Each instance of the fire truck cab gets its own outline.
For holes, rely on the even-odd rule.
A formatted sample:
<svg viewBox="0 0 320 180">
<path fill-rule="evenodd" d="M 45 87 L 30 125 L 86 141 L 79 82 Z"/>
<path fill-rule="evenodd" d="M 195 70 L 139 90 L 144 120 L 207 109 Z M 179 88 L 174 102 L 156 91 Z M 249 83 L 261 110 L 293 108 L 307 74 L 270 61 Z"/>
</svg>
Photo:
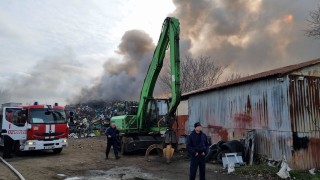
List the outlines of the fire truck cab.
<svg viewBox="0 0 320 180">
<path fill-rule="evenodd" d="M 45 150 L 52 150 L 56 153 L 60 153 L 63 148 L 67 146 L 67 139 L 69 131 L 65 112 L 63 107 L 55 103 L 54 106 L 48 105 L 40 105 L 36 102 L 32 105 L 25 106 L 19 105 L 12 105 L 14 106 L 3 105 L 0 114 L 0 146 L 4 146 L 4 154 L 13 150 L 18 151 Z"/>
</svg>

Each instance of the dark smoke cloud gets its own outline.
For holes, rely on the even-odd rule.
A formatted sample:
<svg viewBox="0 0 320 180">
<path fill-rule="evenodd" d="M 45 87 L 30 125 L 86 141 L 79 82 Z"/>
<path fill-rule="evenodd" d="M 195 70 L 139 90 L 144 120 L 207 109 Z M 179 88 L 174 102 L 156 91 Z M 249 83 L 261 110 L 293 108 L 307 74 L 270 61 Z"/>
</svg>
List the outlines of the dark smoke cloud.
<svg viewBox="0 0 320 180">
<path fill-rule="evenodd" d="M 43 103 L 53 104 L 55 102 L 65 103 L 65 97 L 70 97 L 76 95 L 80 91 L 79 87 L 81 87 L 84 81 L 89 81 L 88 76 L 85 70 L 82 66 L 77 60 L 72 50 L 69 49 L 59 55 L 48 57 L 38 62 L 29 72 L 22 75 L 17 75 L 7 80 L 3 87 L 5 87 L 2 91 L 6 92 L 7 97 L 2 103 L 9 101 L 27 103 L 32 103 L 36 101 Z"/>
<path fill-rule="evenodd" d="M 123 36 L 121 42 L 118 47 L 117 53 L 124 57 L 121 59 L 109 59 L 103 64 L 104 69 L 104 73 L 98 81 L 93 87 L 87 88 L 82 89 L 80 97 L 76 97 L 73 102 L 85 102 L 95 100 L 137 100 L 140 94 L 142 84 L 151 61 L 154 49 L 155 48 L 152 40 L 150 36 L 142 31 L 136 30 L 132 30 L 126 32 Z"/>
<path fill-rule="evenodd" d="M 181 26 L 181 35 L 182 39 L 191 41 L 191 45 L 189 52 L 193 55 L 197 56 L 201 55 L 210 56 L 217 60 L 222 65 L 229 65 L 230 71 L 246 74 L 250 74 L 277 67 L 308 60 L 319 57 L 319 52 L 320 42 L 310 38 L 305 37 L 303 31 L 307 26 L 306 18 L 308 15 L 308 11 L 312 10 L 317 6 L 317 2 L 305 1 L 297 1 L 285 0 L 281 1 L 273 0 L 265 0 L 263 1 L 255 0 L 174 0 L 173 1 L 177 9 L 171 15 L 176 17 L 180 20 Z"/>
<path fill-rule="evenodd" d="M 283 0 L 284 1 L 270 0 L 173 0 L 176 9 L 170 16 L 177 17 L 180 21 L 181 34 L 180 35 L 180 55 L 182 59 L 185 55 L 200 56 L 210 56 L 222 66 L 229 65 L 225 75 L 226 77 L 233 72 L 244 74 L 251 74 L 274 68 L 304 61 L 319 57 L 319 52 L 320 42 L 310 38 L 305 37 L 303 31 L 307 26 L 306 19 L 310 10 L 317 6 L 315 2 Z M 154 49 L 154 45 L 149 35 L 141 31 L 133 30 L 125 33 L 118 47 L 117 53 L 124 57 L 121 59 L 108 59 L 104 64 L 104 73 L 92 87 L 82 89 L 81 95 L 74 98 L 73 102 L 84 102 L 92 100 L 137 100 L 140 94 L 141 88 L 146 72 L 151 61 Z M 168 61 L 168 53 L 165 60 Z"/>
</svg>

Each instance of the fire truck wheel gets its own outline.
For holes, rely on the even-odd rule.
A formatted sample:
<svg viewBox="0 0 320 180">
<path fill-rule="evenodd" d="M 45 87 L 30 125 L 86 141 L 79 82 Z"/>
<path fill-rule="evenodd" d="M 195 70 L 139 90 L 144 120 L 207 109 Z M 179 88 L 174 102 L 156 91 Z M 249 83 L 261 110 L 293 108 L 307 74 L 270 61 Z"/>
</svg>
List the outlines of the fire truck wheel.
<svg viewBox="0 0 320 180">
<path fill-rule="evenodd" d="M 14 141 L 14 147 L 13 148 L 15 149 L 13 149 L 15 153 L 17 153 L 21 152 L 20 149 L 20 142 L 18 141 Z"/>
<path fill-rule="evenodd" d="M 55 148 L 57 149 L 53 149 L 53 151 L 56 155 L 57 154 L 61 153 L 62 149 L 63 148 Z"/>
<path fill-rule="evenodd" d="M 226 153 L 230 153 L 230 151 L 228 150 L 223 150 L 219 152 L 217 156 L 217 162 L 221 164 L 223 164 L 222 157 L 224 157 L 225 152 Z"/>
<path fill-rule="evenodd" d="M 14 144 L 13 150 L 16 156 L 22 156 L 23 155 L 23 151 L 20 150 L 20 142 L 19 141 L 15 141 Z"/>
<path fill-rule="evenodd" d="M 13 157 L 11 155 L 13 148 L 14 141 L 8 136 L 6 135 L 2 137 L 4 137 L 4 142 L 3 157 L 5 158 L 9 158 Z"/>
</svg>

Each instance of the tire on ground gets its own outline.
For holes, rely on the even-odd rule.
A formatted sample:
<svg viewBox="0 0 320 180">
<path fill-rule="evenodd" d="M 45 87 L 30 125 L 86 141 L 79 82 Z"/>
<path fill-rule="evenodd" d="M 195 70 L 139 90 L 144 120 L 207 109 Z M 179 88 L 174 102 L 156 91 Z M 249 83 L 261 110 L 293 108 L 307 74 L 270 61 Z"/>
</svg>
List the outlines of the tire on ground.
<svg viewBox="0 0 320 180">
<path fill-rule="evenodd" d="M 128 154 L 125 150 L 125 141 L 124 143 L 125 139 L 122 139 L 121 142 L 121 146 L 120 150 L 122 155 L 127 155 Z M 124 137 L 123 136 L 123 138 L 124 138 Z"/>
<path fill-rule="evenodd" d="M 223 155 L 226 153 L 230 153 L 230 151 L 228 150 L 223 150 L 219 152 L 217 156 L 217 162 L 221 164 L 223 163 L 222 160 Z"/>
</svg>

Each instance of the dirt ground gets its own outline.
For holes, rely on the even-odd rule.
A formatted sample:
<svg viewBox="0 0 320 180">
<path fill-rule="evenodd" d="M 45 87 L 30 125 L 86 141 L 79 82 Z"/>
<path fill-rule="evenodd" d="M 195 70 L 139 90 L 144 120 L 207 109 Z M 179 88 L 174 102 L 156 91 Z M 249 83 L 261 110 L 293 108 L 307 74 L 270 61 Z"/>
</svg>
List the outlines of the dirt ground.
<svg viewBox="0 0 320 180">
<path fill-rule="evenodd" d="M 12 165 L 28 180 L 32 180 L 55 179 L 59 180 L 64 179 L 70 180 L 83 179 L 110 179 L 114 180 L 127 179 L 162 179 L 188 179 L 189 160 L 176 155 L 171 164 L 166 164 L 163 158 L 156 155 L 151 155 L 151 162 L 146 161 L 143 154 L 122 156 L 120 160 L 115 160 L 112 150 L 108 160 L 105 160 L 105 149 L 106 143 L 104 137 L 92 137 L 94 138 L 73 139 L 69 139 L 69 146 L 60 153 L 56 155 L 49 151 L 27 152 L 8 160 L 8 162 Z M 207 164 L 206 175 L 206 179 L 216 179 L 214 180 L 225 179 L 229 180 L 234 179 L 240 179 L 235 175 L 227 175 L 226 170 L 222 170 L 222 166 L 215 164 Z M 0 180 L 17 179 L 12 172 L 1 163 L 0 168 Z M 2 150 L 0 154 L 2 155 Z"/>
</svg>

